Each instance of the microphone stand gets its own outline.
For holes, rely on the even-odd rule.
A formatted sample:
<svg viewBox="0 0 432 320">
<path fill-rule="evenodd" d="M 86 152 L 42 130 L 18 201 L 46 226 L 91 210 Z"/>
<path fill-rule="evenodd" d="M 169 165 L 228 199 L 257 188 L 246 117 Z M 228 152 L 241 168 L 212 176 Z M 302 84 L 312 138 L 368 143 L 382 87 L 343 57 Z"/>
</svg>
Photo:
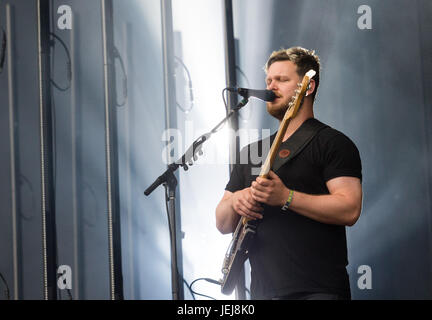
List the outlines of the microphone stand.
<svg viewBox="0 0 432 320">
<path fill-rule="evenodd" d="M 173 300 L 179 300 L 179 287 L 180 289 L 179 277 L 177 265 L 177 242 L 175 212 L 176 189 L 178 182 L 174 174 L 174 173 L 181 165 L 186 172 L 196 159 L 197 161 L 198 155 L 203 155 L 202 148 L 203 143 L 208 140 L 213 133 L 217 132 L 220 127 L 235 113 L 248 103 L 248 97 L 246 96 L 243 100 L 239 102 L 235 108 L 231 109 L 224 119 L 217 124 L 212 130 L 196 139 L 183 156 L 175 162 L 170 164 L 165 172 L 160 175 L 144 192 L 146 196 L 150 195 L 159 185 L 163 184 L 166 191 L 166 199 L 168 211 L 168 221 L 170 232 L 171 263 L 172 295 Z"/>
</svg>

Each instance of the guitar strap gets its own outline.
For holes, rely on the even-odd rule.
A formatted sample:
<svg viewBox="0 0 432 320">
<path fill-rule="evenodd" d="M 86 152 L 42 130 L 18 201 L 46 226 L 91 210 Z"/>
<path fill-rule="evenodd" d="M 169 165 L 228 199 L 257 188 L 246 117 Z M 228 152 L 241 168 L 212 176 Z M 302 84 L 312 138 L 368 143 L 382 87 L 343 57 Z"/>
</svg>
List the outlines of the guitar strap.
<svg viewBox="0 0 432 320">
<path fill-rule="evenodd" d="M 272 170 L 275 172 L 280 168 L 286 163 L 292 159 L 302 151 L 319 131 L 329 126 L 324 124 L 316 119 L 312 118 L 307 120 L 306 120 L 294 134 L 284 142 L 282 142 L 278 152 L 273 163 Z"/>
</svg>

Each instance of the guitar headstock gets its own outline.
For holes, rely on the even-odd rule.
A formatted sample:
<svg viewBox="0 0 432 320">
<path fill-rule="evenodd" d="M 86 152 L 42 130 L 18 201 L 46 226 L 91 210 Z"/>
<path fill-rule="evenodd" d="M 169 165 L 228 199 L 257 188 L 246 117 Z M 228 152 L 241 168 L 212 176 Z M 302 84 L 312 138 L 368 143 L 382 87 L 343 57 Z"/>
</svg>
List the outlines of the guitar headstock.
<svg viewBox="0 0 432 320">
<path fill-rule="evenodd" d="M 283 121 L 291 119 L 295 117 L 296 116 L 299 109 L 302 101 L 308 89 L 310 82 L 310 80 L 314 77 L 316 73 L 315 71 L 311 69 L 307 72 L 303 78 L 302 83 L 298 83 L 298 88 L 295 92 L 296 94 L 292 97 L 291 101 L 288 105 L 288 108 L 285 114 Z"/>
</svg>

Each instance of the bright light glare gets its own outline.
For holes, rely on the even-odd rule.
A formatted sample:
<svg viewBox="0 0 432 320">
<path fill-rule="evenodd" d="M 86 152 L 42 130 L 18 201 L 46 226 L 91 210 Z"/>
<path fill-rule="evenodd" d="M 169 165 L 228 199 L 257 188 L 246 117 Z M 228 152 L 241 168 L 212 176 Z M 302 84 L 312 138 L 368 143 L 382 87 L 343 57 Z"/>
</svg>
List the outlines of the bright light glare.
<svg viewBox="0 0 432 320">
<path fill-rule="evenodd" d="M 178 124 L 178 129 L 184 133 L 183 138 L 184 148 L 189 147 L 193 141 L 201 135 L 211 130 L 226 115 L 221 93 L 225 85 L 225 68 L 222 1 L 216 0 L 209 1 L 195 0 L 175 0 L 172 2 L 174 31 L 181 35 L 181 43 L 177 45 L 177 49 L 181 47 L 181 52 L 175 52 L 177 58 L 181 59 L 188 70 L 191 78 L 193 94 L 193 109 L 186 113 L 177 108 Z M 229 145 L 227 124 L 223 129 L 213 135 L 209 141 L 204 144 L 203 150 L 204 154 L 198 159 L 197 163 L 186 172 L 181 171 L 180 180 L 182 230 L 186 233 L 183 242 L 183 270 L 185 279 L 190 283 L 195 279 L 203 277 L 219 280 L 222 276 L 221 269 L 225 252 L 231 239 L 231 235 L 222 236 L 215 227 L 215 209 L 222 196 L 229 177 L 228 157 Z M 221 295 L 220 286 L 201 281 L 194 284 L 193 289 L 198 292 L 219 299 L 233 299 L 234 295 L 229 296 Z M 178 102 L 186 106 L 190 105 L 189 100 L 191 95 L 185 94 L 186 100 Z M 185 85 L 187 91 L 189 79 L 185 79 Z M 191 297 L 185 289 L 185 298 Z M 197 295 L 196 299 L 204 299 Z"/>
</svg>

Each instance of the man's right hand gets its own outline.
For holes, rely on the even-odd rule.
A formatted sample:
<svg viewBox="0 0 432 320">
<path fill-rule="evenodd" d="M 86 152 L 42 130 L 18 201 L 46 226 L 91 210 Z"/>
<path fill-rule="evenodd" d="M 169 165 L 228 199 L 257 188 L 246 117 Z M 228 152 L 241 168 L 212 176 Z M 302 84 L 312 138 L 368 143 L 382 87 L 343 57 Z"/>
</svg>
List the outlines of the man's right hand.
<svg viewBox="0 0 432 320">
<path fill-rule="evenodd" d="M 260 203 L 254 200 L 252 196 L 250 187 L 245 189 L 239 190 L 232 194 L 232 209 L 238 214 L 249 219 L 254 220 L 263 218 L 262 212 L 263 208 Z"/>
<path fill-rule="evenodd" d="M 245 188 L 247 189 L 240 190 L 233 193 L 229 191 L 225 190 L 224 194 L 216 209 L 216 227 L 221 233 L 225 234 L 234 232 L 239 220 L 242 216 L 246 218 L 255 220 L 263 218 L 262 212 L 263 210 L 262 205 L 253 199 L 250 188 Z"/>
</svg>

